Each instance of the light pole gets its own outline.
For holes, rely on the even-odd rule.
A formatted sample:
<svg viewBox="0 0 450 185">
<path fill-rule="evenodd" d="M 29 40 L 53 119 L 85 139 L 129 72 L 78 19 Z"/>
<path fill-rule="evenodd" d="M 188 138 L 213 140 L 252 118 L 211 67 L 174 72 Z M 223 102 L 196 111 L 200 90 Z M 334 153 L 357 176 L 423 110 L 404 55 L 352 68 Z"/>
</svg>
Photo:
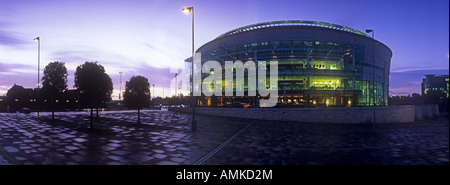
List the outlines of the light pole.
<svg viewBox="0 0 450 185">
<path fill-rule="evenodd" d="M 376 122 L 375 118 L 376 114 L 375 105 L 375 51 L 374 46 L 375 48 L 374 31 L 371 29 L 366 29 L 366 33 L 372 33 L 373 46 L 372 49 L 373 59 L 372 57 L 373 65 L 372 67 L 373 71 L 373 87 L 372 91 L 373 97 L 372 96 L 373 102 L 373 132 L 377 131 L 376 130 L 375 124 Z"/>
<path fill-rule="evenodd" d="M 153 88 L 153 97 L 155 97 L 154 90 L 155 92 L 155 84 L 152 84 Z M 153 98 L 152 99 L 153 101 Z"/>
<path fill-rule="evenodd" d="M 122 92 L 121 91 L 121 87 L 123 82 L 122 81 L 122 72 L 119 72 L 120 76 L 120 87 L 119 96 L 119 100 L 121 100 L 121 96 Z"/>
<path fill-rule="evenodd" d="M 38 81 L 37 86 L 38 84 L 37 92 L 38 90 L 37 95 L 37 114 L 39 117 L 40 105 L 39 107 L 40 101 L 40 37 L 37 37 L 34 39 L 33 40 L 38 42 Z"/>
<path fill-rule="evenodd" d="M 286 91 L 286 87 L 285 89 L 286 83 L 286 79 L 285 81 L 286 76 L 286 72 L 283 72 L 283 84 L 284 82 L 283 87 L 283 104 L 286 104 L 286 97 L 285 99 Z"/>
<path fill-rule="evenodd" d="M 187 14 L 191 12 L 192 12 L 192 63 L 191 74 L 192 90 L 191 94 L 192 100 L 192 131 L 196 131 L 197 127 L 197 123 L 195 119 L 195 96 L 193 96 L 194 86 L 193 76 L 194 74 L 194 8 L 192 7 L 189 7 L 182 9 L 182 11 Z"/>
<path fill-rule="evenodd" d="M 177 88 L 178 84 L 177 79 L 178 73 L 176 73 L 175 76 L 175 81 L 176 79 L 175 84 L 175 98 L 174 103 L 175 101 L 175 107 L 177 103 Z"/>
</svg>

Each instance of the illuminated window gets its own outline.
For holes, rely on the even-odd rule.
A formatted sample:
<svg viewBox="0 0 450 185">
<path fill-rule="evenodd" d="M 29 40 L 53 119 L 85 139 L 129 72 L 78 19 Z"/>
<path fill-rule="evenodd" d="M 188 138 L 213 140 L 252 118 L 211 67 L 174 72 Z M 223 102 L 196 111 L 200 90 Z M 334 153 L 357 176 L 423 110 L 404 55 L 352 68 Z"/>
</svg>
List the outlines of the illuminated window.
<svg viewBox="0 0 450 185">
<path fill-rule="evenodd" d="M 304 41 L 304 45 L 308 46 L 312 46 L 312 42 L 310 41 Z"/>
</svg>

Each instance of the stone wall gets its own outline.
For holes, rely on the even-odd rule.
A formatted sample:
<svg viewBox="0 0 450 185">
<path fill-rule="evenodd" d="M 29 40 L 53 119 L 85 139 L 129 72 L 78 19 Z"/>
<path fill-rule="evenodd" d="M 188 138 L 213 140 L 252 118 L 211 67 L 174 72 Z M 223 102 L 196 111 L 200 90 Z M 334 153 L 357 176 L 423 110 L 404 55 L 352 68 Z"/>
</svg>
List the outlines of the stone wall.
<svg viewBox="0 0 450 185">
<path fill-rule="evenodd" d="M 373 120 L 373 107 L 359 107 L 337 108 L 245 108 L 214 108 L 198 107 L 195 112 L 199 114 L 209 115 L 229 117 L 233 117 L 254 119 L 269 120 L 292 121 L 314 123 L 371 123 Z M 395 106 L 377 107 L 375 113 L 376 123 L 390 123 L 413 122 L 415 121 L 415 109 L 414 105 L 405 105 L 401 106 Z M 169 110 L 190 113 L 193 108 L 169 108 Z"/>
<path fill-rule="evenodd" d="M 415 119 L 418 120 L 434 118 L 441 115 L 440 114 L 439 108 L 437 104 L 430 104 L 428 105 L 415 105 Z"/>
</svg>

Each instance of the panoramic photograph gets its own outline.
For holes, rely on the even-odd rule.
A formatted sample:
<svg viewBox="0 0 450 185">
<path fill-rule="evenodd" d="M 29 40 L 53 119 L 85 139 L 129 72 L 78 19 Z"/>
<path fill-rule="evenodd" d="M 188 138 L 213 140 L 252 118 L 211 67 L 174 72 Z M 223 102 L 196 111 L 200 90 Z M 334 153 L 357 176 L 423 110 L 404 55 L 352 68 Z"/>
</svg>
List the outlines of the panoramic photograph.
<svg viewBox="0 0 450 185">
<path fill-rule="evenodd" d="M 326 166 L 449 166 L 449 1 L 442 0 L 424 1 L 383 1 L 330 0 L 308 1 L 286 0 L 273 1 L 267 0 L 171 0 L 0 0 L 0 168 L 11 166 L 57 166 L 76 165 L 153 166 L 165 168 L 164 175 L 178 182 L 232 182 L 245 179 L 273 182 L 283 173 L 283 167 Z"/>
</svg>

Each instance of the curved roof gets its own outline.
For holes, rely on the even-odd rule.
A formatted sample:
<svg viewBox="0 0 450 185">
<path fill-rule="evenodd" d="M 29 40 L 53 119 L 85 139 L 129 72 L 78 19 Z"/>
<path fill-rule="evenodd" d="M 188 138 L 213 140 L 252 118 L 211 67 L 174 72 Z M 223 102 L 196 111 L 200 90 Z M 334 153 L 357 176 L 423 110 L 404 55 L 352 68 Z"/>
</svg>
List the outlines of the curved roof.
<svg viewBox="0 0 450 185">
<path fill-rule="evenodd" d="M 265 28 L 271 27 L 288 26 L 309 26 L 320 27 L 338 30 L 344 31 L 364 36 L 369 37 L 369 36 L 364 33 L 354 29 L 347 27 L 339 25 L 323 22 L 316 21 L 294 20 L 287 20 L 285 21 L 273 21 L 254 24 L 238 28 L 225 33 L 221 35 L 216 38 L 217 39 L 227 36 L 237 34 L 243 32 L 255 30 Z"/>
</svg>

